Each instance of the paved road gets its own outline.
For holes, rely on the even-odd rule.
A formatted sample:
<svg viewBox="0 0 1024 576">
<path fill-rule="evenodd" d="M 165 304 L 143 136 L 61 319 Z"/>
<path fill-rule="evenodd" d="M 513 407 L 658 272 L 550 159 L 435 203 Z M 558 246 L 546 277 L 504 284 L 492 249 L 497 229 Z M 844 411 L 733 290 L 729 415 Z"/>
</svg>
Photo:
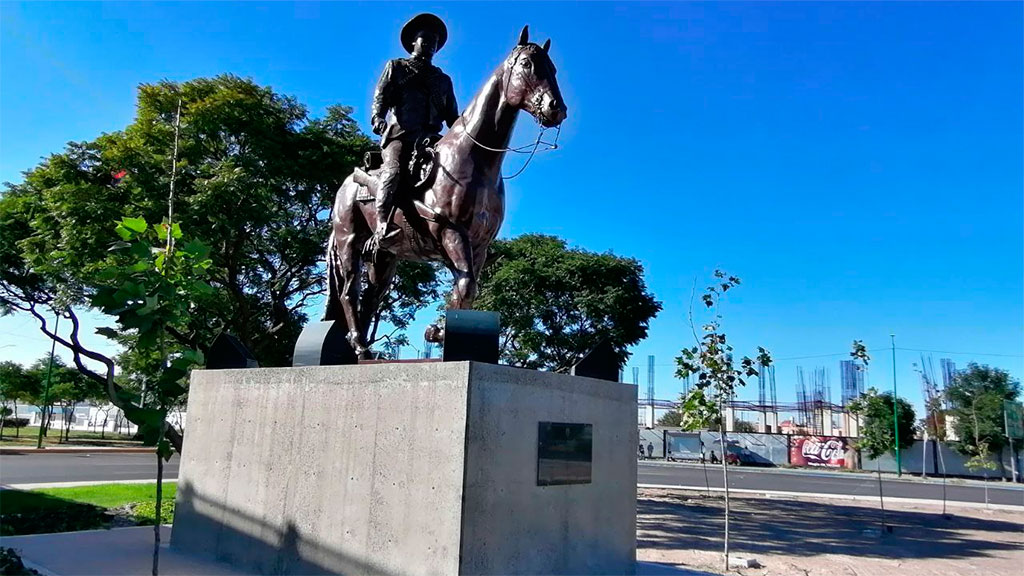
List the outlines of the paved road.
<svg viewBox="0 0 1024 576">
<path fill-rule="evenodd" d="M 39 483 L 132 480 L 147 480 L 155 478 L 155 457 L 150 454 L 62 454 L 0 455 L 0 485 Z M 834 494 L 876 496 L 878 487 L 874 476 L 856 474 L 842 475 L 746 468 L 730 468 L 730 488 L 798 492 L 813 494 Z M 638 471 L 638 484 L 704 487 L 704 474 L 701 466 L 642 462 Z M 942 499 L 941 484 L 908 481 L 885 480 L 883 488 L 885 496 L 920 499 Z M 985 489 L 977 484 L 959 484 L 954 481 L 947 484 L 947 500 L 984 503 Z M 989 503 L 1024 506 L 1024 487 L 1009 487 L 992 484 L 989 489 Z M 176 455 L 165 466 L 165 479 L 177 479 L 179 461 Z M 708 467 L 708 478 L 712 487 L 722 487 L 721 469 Z"/>
<path fill-rule="evenodd" d="M 0 455 L 0 484 L 5 485 L 17 484 L 93 481 L 141 480 L 156 479 L 156 460 L 154 454 L 124 453 L 93 453 L 78 454 L 32 454 L 18 455 L 6 454 Z M 176 479 L 178 474 L 178 458 L 176 454 L 164 467 L 165 480 Z"/>
<path fill-rule="evenodd" d="M 878 485 L 876 476 L 860 474 L 836 474 L 752 468 L 730 468 L 730 488 L 756 490 L 797 492 L 813 494 L 830 494 L 878 496 Z M 642 484 L 692 486 L 705 487 L 704 471 L 701 466 L 643 462 L 639 464 L 638 483 Z M 883 479 L 883 494 L 887 497 L 942 500 L 942 485 L 938 483 L 924 483 L 919 481 L 887 480 Z M 975 483 L 968 484 L 949 481 L 946 486 L 946 501 L 977 502 L 982 504 L 985 500 L 985 488 Z M 988 494 L 989 502 L 993 504 L 1024 506 L 1024 487 L 1001 486 L 994 483 L 989 486 Z M 708 466 L 708 479 L 712 488 L 723 487 L 721 468 Z"/>
</svg>

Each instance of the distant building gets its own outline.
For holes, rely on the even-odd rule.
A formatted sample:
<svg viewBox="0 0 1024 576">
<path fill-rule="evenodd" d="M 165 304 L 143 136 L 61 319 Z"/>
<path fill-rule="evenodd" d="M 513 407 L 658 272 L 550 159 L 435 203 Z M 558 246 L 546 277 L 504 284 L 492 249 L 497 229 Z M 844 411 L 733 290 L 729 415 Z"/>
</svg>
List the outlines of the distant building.
<svg viewBox="0 0 1024 576">
<path fill-rule="evenodd" d="M 137 431 L 137 427 L 125 418 L 121 410 L 112 404 L 100 405 L 92 405 L 82 404 L 66 410 L 61 406 L 54 407 L 51 423 L 51 428 L 64 428 L 70 420 L 70 430 L 99 432 L 103 431 L 128 435 L 134 435 Z M 30 405 L 18 405 L 14 417 L 28 419 L 28 426 L 39 426 L 41 422 L 41 412 L 37 407 Z M 183 430 L 186 417 L 186 411 L 172 410 L 167 416 L 168 423 L 178 429 Z"/>
<path fill-rule="evenodd" d="M 785 420 L 779 423 L 779 433 L 790 435 L 799 434 L 807 434 L 808 432 L 807 427 L 798 425 L 791 419 L 789 420 Z"/>
</svg>

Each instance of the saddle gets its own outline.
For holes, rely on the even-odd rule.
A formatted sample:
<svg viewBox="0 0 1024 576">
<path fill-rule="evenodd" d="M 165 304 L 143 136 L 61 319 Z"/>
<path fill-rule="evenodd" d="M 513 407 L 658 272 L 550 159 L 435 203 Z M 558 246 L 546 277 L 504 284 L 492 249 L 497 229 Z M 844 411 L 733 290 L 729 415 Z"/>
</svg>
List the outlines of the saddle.
<svg viewBox="0 0 1024 576">
<path fill-rule="evenodd" d="M 423 194 L 432 181 L 436 168 L 436 155 L 434 147 L 440 139 L 440 135 L 429 135 L 418 141 L 410 157 L 409 165 L 405 167 L 407 171 L 402 175 L 401 186 L 406 195 L 415 199 L 422 199 Z M 383 163 L 381 150 L 372 150 L 364 154 L 362 171 L 371 178 L 376 178 Z M 365 186 L 360 189 L 357 197 L 358 201 L 373 201 L 375 196 L 371 186 Z"/>
</svg>

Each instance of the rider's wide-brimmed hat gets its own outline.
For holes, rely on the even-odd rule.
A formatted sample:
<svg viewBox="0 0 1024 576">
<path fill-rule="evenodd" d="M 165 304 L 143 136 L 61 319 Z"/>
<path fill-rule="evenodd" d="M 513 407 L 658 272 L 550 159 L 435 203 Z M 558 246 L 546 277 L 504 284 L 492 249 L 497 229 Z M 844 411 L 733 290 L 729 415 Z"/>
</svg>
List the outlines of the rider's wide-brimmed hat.
<svg viewBox="0 0 1024 576">
<path fill-rule="evenodd" d="M 403 46 L 410 55 L 413 51 L 413 43 L 418 33 L 422 31 L 429 31 L 433 32 L 437 39 L 437 43 L 436 50 L 439 51 L 443 47 L 447 40 L 447 29 L 444 23 L 438 16 L 428 13 L 423 13 L 414 17 L 402 27 L 400 38 Z"/>
</svg>

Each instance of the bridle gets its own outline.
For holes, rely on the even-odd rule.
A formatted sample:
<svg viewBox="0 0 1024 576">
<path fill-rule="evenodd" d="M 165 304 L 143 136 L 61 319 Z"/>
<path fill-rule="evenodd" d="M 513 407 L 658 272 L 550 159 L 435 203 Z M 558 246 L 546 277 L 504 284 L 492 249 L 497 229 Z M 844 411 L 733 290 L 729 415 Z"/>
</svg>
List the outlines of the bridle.
<svg viewBox="0 0 1024 576">
<path fill-rule="evenodd" d="M 544 135 L 549 129 L 542 126 L 535 141 L 531 144 L 513 148 L 496 148 L 485 145 L 480 142 L 468 131 L 464 132 L 475 145 L 491 152 L 502 153 L 530 154 L 521 168 L 511 176 L 501 176 L 502 180 L 510 180 L 522 174 L 530 163 L 537 152 L 545 152 L 558 149 L 558 141 L 560 134 L 561 124 L 556 129 L 556 134 L 554 140 L 550 142 L 543 140 Z M 506 72 L 502 80 L 502 95 L 505 99 L 512 72 L 522 52 L 527 46 L 517 46 L 506 62 Z M 541 145 L 547 146 L 543 149 L 539 149 Z"/>
</svg>

